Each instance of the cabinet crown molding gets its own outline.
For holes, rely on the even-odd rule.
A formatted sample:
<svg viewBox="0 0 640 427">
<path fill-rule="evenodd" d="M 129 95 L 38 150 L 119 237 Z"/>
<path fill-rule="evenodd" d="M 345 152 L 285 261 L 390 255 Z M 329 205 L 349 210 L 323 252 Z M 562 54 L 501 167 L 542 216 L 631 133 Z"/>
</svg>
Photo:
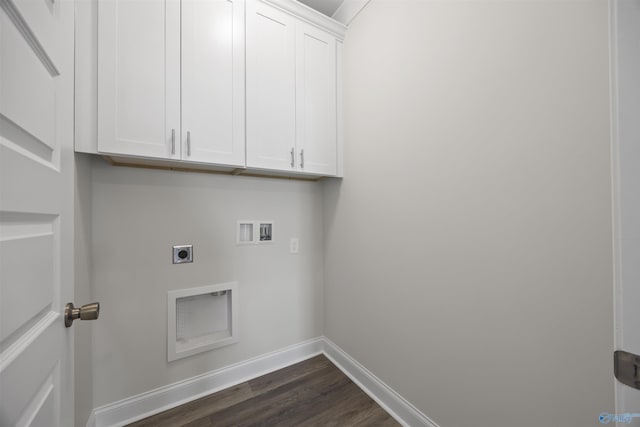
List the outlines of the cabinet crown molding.
<svg viewBox="0 0 640 427">
<path fill-rule="evenodd" d="M 329 32 L 339 40 L 342 41 L 345 36 L 347 28 L 344 24 L 313 9 L 295 0 L 260 0 L 262 2 L 278 8 L 328 32 Z"/>
</svg>

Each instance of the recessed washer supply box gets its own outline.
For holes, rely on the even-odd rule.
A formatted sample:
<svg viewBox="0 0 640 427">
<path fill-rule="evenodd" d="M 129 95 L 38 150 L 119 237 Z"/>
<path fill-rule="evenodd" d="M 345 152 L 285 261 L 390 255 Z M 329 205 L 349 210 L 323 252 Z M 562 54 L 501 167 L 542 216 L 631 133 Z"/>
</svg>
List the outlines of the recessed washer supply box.
<svg viewBox="0 0 640 427">
<path fill-rule="evenodd" d="M 242 220 L 237 222 L 237 244 L 241 245 L 246 244 L 255 244 L 274 243 L 274 221 L 254 221 Z"/>
<path fill-rule="evenodd" d="M 168 293 L 168 362 L 209 350 L 232 344 L 238 341 L 237 327 L 238 307 L 238 282 L 230 282 L 220 284 L 170 291 Z"/>
</svg>

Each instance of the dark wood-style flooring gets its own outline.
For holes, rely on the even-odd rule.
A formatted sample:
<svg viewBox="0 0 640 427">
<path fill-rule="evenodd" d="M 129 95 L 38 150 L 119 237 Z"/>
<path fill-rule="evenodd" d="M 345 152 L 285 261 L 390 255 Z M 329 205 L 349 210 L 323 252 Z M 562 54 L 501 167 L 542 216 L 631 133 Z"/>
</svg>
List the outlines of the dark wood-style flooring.
<svg viewBox="0 0 640 427">
<path fill-rule="evenodd" d="M 191 427 L 290 426 L 372 426 L 381 427 L 400 426 L 395 420 L 360 389 L 325 357 L 321 355 L 313 358 L 240 384 L 137 422 L 130 425 L 138 427 L 162 427 L 187 426 Z"/>
</svg>

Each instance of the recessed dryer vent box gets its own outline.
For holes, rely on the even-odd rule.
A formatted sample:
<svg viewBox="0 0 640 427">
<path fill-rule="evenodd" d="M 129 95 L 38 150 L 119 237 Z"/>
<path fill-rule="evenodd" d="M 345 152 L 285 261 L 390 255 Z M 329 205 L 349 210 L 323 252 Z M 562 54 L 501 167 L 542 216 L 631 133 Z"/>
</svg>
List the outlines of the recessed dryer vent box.
<svg viewBox="0 0 640 427">
<path fill-rule="evenodd" d="M 238 290 L 237 282 L 219 284 L 168 292 L 168 361 L 171 361 L 238 342 L 237 334 Z"/>
</svg>

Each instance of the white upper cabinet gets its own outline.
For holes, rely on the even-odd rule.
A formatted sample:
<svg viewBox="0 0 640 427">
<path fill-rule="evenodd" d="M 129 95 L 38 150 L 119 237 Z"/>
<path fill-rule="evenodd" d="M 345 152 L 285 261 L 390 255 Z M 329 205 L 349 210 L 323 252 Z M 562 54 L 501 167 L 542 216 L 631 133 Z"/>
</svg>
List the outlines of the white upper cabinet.
<svg viewBox="0 0 640 427">
<path fill-rule="evenodd" d="M 245 141 L 244 122 L 244 11 L 242 1 L 220 0 L 182 0 L 182 130 L 181 135 L 182 159 L 197 162 L 244 166 L 244 145 Z"/>
<path fill-rule="evenodd" d="M 244 166 L 244 3 L 238 0 L 111 0 L 98 2 L 98 152 L 105 153 L 228 165 Z"/>
<path fill-rule="evenodd" d="M 341 176 L 340 87 L 340 45 L 347 27 L 293 0 L 90 0 L 79 5 L 77 36 L 76 127 L 81 143 L 76 140 L 76 150 L 106 155 L 121 163 L 199 168 L 241 173 L 241 168 L 277 175 Z M 90 59 L 97 47 L 97 70 Z"/>
<path fill-rule="evenodd" d="M 99 23 L 98 28 L 98 151 L 147 157 L 180 158 L 180 153 L 175 148 L 175 141 L 172 148 L 172 135 L 179 139 L 180 123 L 180 2 L 175 0 L 155 1 L 116 0 L 98 2 Z"/>
<path fill-rule="evenodd" d="M 337 174 L 337 91 L 336 36 L 259 0 L 249 0 L 247 4 L 246 40 L 247 72 L 247 167 L 330 176 Z"/>
<path fill-rule="evenodd" d="M 294 169 L 296 145 L 296 114 L 295 31 L 296 21 L 294 17 L 258 1 L 249 1 L 247 5 L 247 26 L 246 30 L 247 44 L 247 116 L 247 167 L 289 171 Z"/>
<path fill-rule="evenodd" d="M 299 152 L 299 165 L 300 170 L 311 173 L 325 175 L 336 175 L 337 145 L 337 117 L 336 38 L 310 25 L 303 23 L 299 23 L 297 33 L 296 76 L 296 103 L 297 145 Z"/>
</svg>

